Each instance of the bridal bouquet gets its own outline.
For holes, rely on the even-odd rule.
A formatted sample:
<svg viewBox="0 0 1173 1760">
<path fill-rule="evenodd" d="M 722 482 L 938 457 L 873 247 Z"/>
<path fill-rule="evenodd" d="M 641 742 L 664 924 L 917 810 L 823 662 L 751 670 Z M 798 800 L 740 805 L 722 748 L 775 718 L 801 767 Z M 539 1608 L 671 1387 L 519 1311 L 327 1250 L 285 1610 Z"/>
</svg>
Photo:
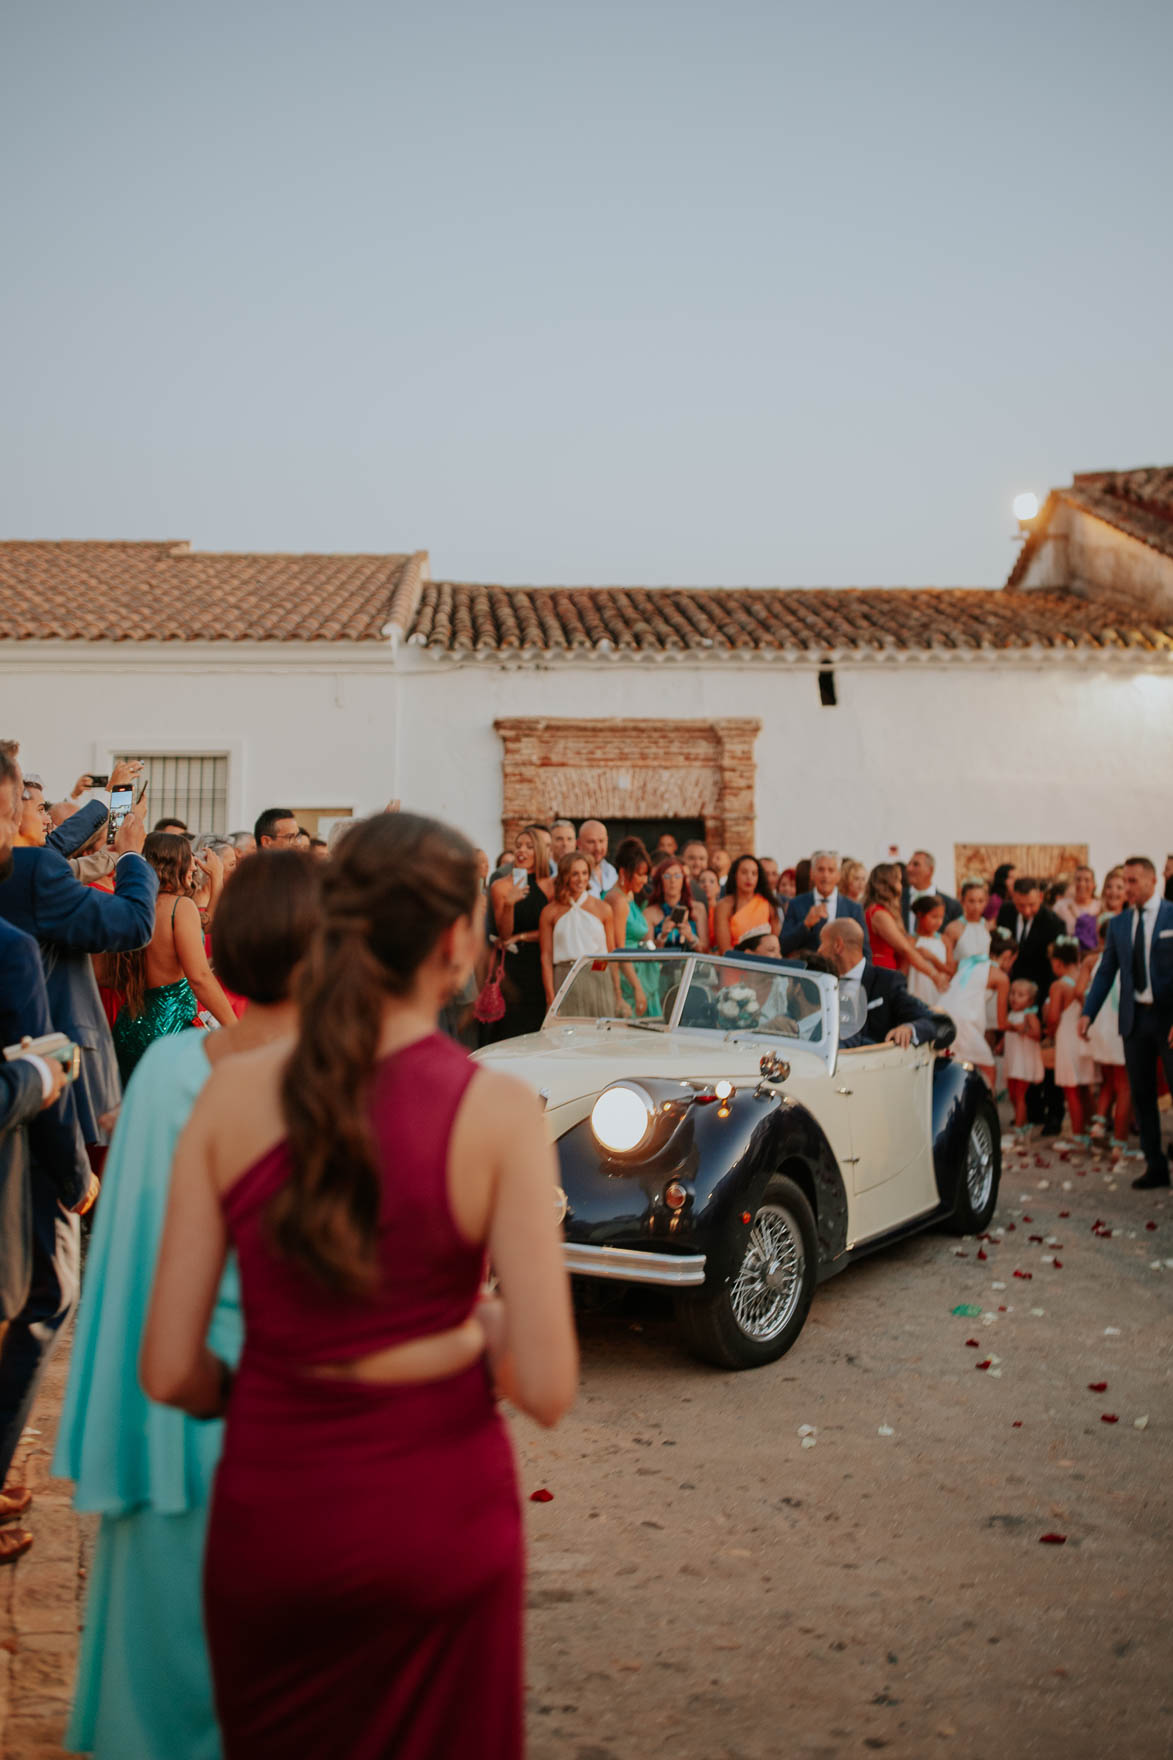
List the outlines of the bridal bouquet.
<svg viewBox="0 0 1173 1760">
<path fill-rule="evenodd" d="M 761 1004 L 754 990 L 749 985 L 736 985 L 723 990 L 716 1006 L 716 1011 L 721 1023 L 732 1029 L 739 1028 L 751 1029 L 757 1026 L 761 1013 Z"/>
</svg>

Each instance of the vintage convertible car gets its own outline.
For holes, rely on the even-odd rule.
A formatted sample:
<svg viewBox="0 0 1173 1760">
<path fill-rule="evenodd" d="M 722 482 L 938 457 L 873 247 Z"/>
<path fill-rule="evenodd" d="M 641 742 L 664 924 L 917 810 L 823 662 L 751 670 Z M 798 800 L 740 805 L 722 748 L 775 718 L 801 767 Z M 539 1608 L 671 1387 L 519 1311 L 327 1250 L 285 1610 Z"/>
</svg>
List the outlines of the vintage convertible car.
<svg viewBox="0 0 1173 1760">
<path fill-rule="evenodd" d="M 937 1223 L 962 1234 L 985 1228 L 995 1208 L 1000 1174 L 1000 1131 L 995 1107 L 980 1074 L 941 1049 L 953 1033 L 943 1018 L 936 1046 L 845 1045 L 860 1029 L 834 978 L 793 963 L 748 957 L 635 952 L 577 961 L 538 1032 L 485 1048 L 477 1059 L 523 1077 L 542 1097 L 559 1158 L 566 1262 L 573 1276 L 661 1286 L 674 1292 L 678 1323 L 695 1353 L 725 1368 L 749 1368 L 776 1360 L 794 1344 L 805 1321 L 815 1286 L 866 1253 Z"/>
</svg>

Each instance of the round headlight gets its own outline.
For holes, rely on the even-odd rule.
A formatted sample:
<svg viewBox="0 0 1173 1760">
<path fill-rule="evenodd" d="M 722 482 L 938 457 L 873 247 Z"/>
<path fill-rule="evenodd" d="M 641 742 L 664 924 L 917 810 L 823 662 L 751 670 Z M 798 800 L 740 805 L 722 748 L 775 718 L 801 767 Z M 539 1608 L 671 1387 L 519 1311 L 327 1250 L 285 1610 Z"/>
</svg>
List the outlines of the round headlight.
<svg viewBox="0 0 1173 1760">
<path fill-rule="evenodd" d="M 627 1153 L 639 1147 L 651 1130 L 655 1115 L 654 1103 L 643 1089 L 633 1085 L 616 1085 L 599 1094 L 591 1114 L 592 1131 L 601 1146 L 614 1153 Z"/>
</svg>

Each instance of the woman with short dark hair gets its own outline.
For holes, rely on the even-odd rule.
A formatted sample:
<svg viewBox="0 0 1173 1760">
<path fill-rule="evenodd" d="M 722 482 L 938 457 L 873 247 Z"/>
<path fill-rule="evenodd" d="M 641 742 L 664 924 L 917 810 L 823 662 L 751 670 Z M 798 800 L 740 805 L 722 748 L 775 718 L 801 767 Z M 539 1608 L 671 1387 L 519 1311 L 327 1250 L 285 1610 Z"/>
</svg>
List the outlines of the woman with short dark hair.
<svg viewBox="0 0 1173 1760">
<path fill-rule="evenodd" d="M 149 1760 L 220 1753 L 202 1618 L 200 1580 L 211 1486 L 223 1439 L 222 1423 L 198 1423 L 148 1400 L 139 1386 L 138 1357 L 177 1140 L 213 1067 L 293 1034 L 297 1018 L 289 987 L 308 946 L 320 913 L 319 868 L 300 852 L 266 850 L 243 864 L 226 887 L 214 927 L 215 954 L 227 981 L 250 1001 L 245 1018 L 217 1033 L 187 1031 L 162 1038 L 147 1049 L 123 1105 L 106 1166 L 85 1268 L 82 1298 L 53 1473 L 76 1480 L 75 1506 L 102 1514 L 93 1558 L 68 1746 L 114 1760 L 131 1754 Z M 208 1336 L 218 1354 L 231 1364 L 239 1357 L 242 1325 L 236 1269 L 230 1264 L 215 1294 Z"/>
</svg>

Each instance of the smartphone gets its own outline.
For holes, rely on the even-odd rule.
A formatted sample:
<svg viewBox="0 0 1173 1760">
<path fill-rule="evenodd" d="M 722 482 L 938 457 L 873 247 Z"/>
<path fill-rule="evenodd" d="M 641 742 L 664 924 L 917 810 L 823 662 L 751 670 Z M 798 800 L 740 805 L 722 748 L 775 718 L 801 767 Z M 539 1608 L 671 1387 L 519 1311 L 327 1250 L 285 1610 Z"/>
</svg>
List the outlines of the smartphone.
<svg viewBox="0 0 1173 1760">
<path fill-rule="evenodd" d="M 528 871 L 523 868 L 515 866 L 512 870 L 512 879 L 515 886 L 520 886 L 524 884 L 528 881 Z"/>
<path fill-rule="evenodd" d="M 686 906 L 682 905 L 678 905 L 672 909 L 670 915 L 671 921 L 677 925 L 683 925 L 686 921 L 688 917 L 688 911 Z"/>
<path fill-rule="evenodd" d="M 3 1057 L 9 1062 L 30 1054 L 58 1062 L 65 1068 L 67 1082 L 75 1081 L 80 1071 L 80 1051 L 78 1046 L 62 1033 L 52 1033 L 35 1039 L 27 1038 L 18 1043 L 4 1048 Z"/>
<path fill-rule="evenodd" d="M 90 774 L 90 786 L 94 789 L 104 789 L 108 786 L 109 780 L 109 773 Z"/>
<path fill-rule="evenodd" d="M 132 784 L 111 790 L 107 841 L 109 845 L 114 842 L 118 829 L 132 810 L 134 802 L 134 793 Z"/>
</svg>

